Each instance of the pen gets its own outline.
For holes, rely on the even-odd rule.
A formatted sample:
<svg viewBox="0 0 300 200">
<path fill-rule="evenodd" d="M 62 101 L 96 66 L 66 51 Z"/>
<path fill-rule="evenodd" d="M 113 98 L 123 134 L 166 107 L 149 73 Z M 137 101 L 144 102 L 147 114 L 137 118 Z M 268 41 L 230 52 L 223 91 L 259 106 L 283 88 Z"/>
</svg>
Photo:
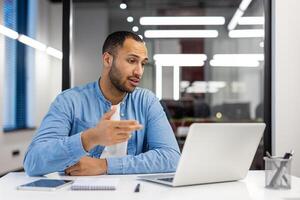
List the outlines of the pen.
<svg viewBox="0 0 300 200">
<path fill-rule="evenodd" d="M 274 187 L 276 184 L 280 179 L 282 177 L 284 168 L 286 164 L 286 162 L 281 162 L 280 166 L 279 167 L 275 173 L 272 179 L 271 180 L 270 185 Z M 284 154 L 283 159 L 287 160 L 291 158 L 293 155 L 294 151 L 292 149 L 289 153 L 285 153 L 285 156 Z"/>
<path fill-rule="evenodd" d="M 135 188 L 134 192 L 140 192 L 140 183 L 138 183 Z"/>
<path fill-rule="evenodd" d="M 266 150 L 266 154 L 268 158 L 273 159 L 275 158 L 267 151 Z M 276 162 L 272 162 L 272 164 L 276 167 L 277 171 L 280 167 L 281 166 L 278 166 Z M 285 175 L 284 173 L 283 178 L 286 183 L 288 183 L 288 180 L 286 176 Z M 284 154 L 287 155 L 287 154 L 288 153 Z"/>
</svg>

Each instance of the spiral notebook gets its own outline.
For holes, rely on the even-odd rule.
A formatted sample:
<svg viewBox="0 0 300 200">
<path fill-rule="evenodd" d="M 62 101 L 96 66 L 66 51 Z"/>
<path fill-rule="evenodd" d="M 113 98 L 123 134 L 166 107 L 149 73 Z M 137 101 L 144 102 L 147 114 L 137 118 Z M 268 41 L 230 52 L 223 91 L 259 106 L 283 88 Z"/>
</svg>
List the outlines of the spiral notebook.
<svg viewBox="0 0 300 200">
<path fill-rule="evenodd" d="M 71 187 L 72 190 L 116 190 L 119 180 L 120 179 L 114 178 L 100 178 L 98 179 L 79 179 L 75 180 Z"/>
</svg>

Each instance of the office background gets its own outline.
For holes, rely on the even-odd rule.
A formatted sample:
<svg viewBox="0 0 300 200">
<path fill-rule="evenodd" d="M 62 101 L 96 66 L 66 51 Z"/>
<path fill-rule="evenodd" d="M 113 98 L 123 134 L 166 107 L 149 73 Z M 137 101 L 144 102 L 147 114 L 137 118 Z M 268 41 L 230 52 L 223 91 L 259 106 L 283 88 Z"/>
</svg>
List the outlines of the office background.
<svg viewBox="0 0 300 200">
<path fill-rule="evenodd" d="M 264 75 L 266 59 L 264 55 L 264 49 L 269 50 L 271 55 L 271 76 L 272 86 L 270 90 L 271 94 L 272 119 L 271 144 L 273 154 L 280 155 L 291 149 L 295 149 L 295 156 L 293 164 L 293 175 L 300 176 L 299 146 L 297 142 L 300 138 L 298 127 L 300 94 L 297 82 L 300 62 L 297 60 L 299 44 L 298 38 L 300 27 L 297 23 L 297 11 L 300 6 L 298 0 L 278 1 L 270 1 L 271 20 L 271 48 L 265 47 L 264 37 L 260 36 L 252 38 L 235 38 L 229 37 L 229 23 L 241 4 L 242 0 L 222 1 L 188 1 L 179 3 L 179 1 L 145 1 L 141 3 L 132 0 L 127 2 L 128 8 L 123 10 L 119 6 L 122 1 L 72 1 L 71 7 L 70 54 L 70 86 L 74 86 L 98 79 L 101 69 L 101 45 L 109 32 L 117 30 L 130 30 L 136 25 L 140 29 L 137 33 L 143 35 L 145 30 L 158 28 L 163 29 L 171 29 L 167 26 L 154 26 L 140 25 L 138 19 L 142 16 L 173 16 L 178 14 L 184 15 L 219 16 L 225 16 L 225 24 L 210 26 L 172 26 L 177 29 L 201 29 L 208 30 L 213 29 L 218 31 L 218 36 L 214 38 L 186 39 L 157 39 L 145 38 L 149 51 L 150 63 L 146 66 L 142 86 L 151 89 L 161 98 L 180 145 L 183 145 L 187 126 L 191 123 L 199 121 L 218 122 L 247 122 L 264 121 L 262 101 L 265 93 L 264 84 Z M 37 50 L 16 40 L 10 39 L 0 33 L 0 74 L 1 78 L 0 119 L 0 149 L 0 174 L 22 168 L 22 160 L 27 146 L 36 127 L 38 127 L 51 102 L 62 89 L 62 60 L 61 55 L 63 30 L 62 26 L 63 8 L 61 1 L 35 0 L 28 0 L 27 17 L 26 24 L 27 30 L 13 23 L 12 11 L 17 1 L 0 0 L 0 24 L 5 25 L 44 44 L 44 50 Z M 190 53 L 205 54 L 207 57 L 203 65 L 183 63 L 180 68 L 172 63 L 163 63 L 155 62 L 154 54 L 173 54 Z M 254 60 L 250 60 L 244 67 L 242 62 L 233 67 L 218 66 L 217 54 L 250 54 L 258 56 Z M 9 79 L 11 74 L 19 74 L 6 67 L 11 60 L 20 60 L 8 55 L 12 48 L 23 49 L 23 64 L 27 70 L 26 76 L 18 75 L 13 79 Z M 14 94 L 14 80 L 18 78 L 24 79 L 26 94 L 25 100 L 21 101 L 26 107 L 26 111 L 16 111 Z M 264 1 L 253 0 L 244 12 L 244 16 L 256 16 L 263 17 L 265 13 Z M 265 26 L 261 24 L 249 25 L 237 24 L 235 29 L 255 29 L 262 30 Z M 252 168 L 262 168 L 263 140 L 256 157 L 257 165 Z M 20 120 L 13 113 L 22 112 L 24 125 L 16 123 Z M 134 22 L 127 22 L 127 16 L 134 16 Z M 56 48 L 59 52 L 51 53 L 50 48 Z M 176 81 L 180 82 L 179 87 L 174 87 Z M 163 77 L 160 84 L 157 77 Z"/>
</svg>

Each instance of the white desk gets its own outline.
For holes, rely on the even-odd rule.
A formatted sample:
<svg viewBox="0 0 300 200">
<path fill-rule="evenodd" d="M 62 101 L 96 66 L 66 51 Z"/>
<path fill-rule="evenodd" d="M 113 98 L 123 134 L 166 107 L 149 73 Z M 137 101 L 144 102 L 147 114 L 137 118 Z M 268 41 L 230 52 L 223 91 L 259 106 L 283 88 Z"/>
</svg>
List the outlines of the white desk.
<svg viewBox="0 0 300 200">
<path fill-rule="evenodd" d="M 251 199 L 290 200 L 300 200 L 300 178 L 292 177 L 292 190 L 272 190 L 264 188 L 264 171 L 250 171 L 245 179 L 241 181 L 222 183 L 201 185 L 173 188 L 166 186 L 148 182 L 139 181 L 141 184 L 141 190 L 138 194 L 133 192 L 137 182 L 136 175 L 109 176 L 112 177 L 120 177 L 120 182 L 116 191 L 70 191 L 70 185 L 54 192 L 38 191 L 25 191 L 15 190 L 16 186 L 22 184 L 38 179 L 38 177 L 29 177 L 22 173 L 10 173 L 0 179 L 0 199 L 41 200 L 58 200 L 62 199 L 79 200 L 90 200 L 94 199 L 101 200 L 133 200 L 144 199 L 155 200 L 159 199 L 168 200 L 191 200 L 195 199 L 199 200 L 212 199 L 222 200 L 227 199 L 233 200 L 231 199 L 247 200 Z M 75 179 L 81 177 L 70 177 L 60 176 L 52 173 L 51 178 L 60 178 Z"/>
</svg>

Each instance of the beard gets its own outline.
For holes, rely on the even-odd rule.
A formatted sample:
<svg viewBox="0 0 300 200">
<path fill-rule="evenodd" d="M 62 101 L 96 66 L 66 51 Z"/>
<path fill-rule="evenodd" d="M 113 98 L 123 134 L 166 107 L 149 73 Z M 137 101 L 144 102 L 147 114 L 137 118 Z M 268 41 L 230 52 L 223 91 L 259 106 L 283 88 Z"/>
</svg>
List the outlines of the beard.
<svg viewBox="0 0 300 200">
<path fill-rule="evenodd" d="M 121 72 L 120 71 L 116 66 L 115 63 L 115 61 L 113 60 L 110 72 L 109 73 L 109 77 L 111 82 L 114 86 L 115 88 L 121 92 L 132 93 L 134 91 L 135 87 L 132 88 L 126 87 L 126 83 L 127 77 L 123 82 L 122 79 L 123 77 Z"/>
</svg>

